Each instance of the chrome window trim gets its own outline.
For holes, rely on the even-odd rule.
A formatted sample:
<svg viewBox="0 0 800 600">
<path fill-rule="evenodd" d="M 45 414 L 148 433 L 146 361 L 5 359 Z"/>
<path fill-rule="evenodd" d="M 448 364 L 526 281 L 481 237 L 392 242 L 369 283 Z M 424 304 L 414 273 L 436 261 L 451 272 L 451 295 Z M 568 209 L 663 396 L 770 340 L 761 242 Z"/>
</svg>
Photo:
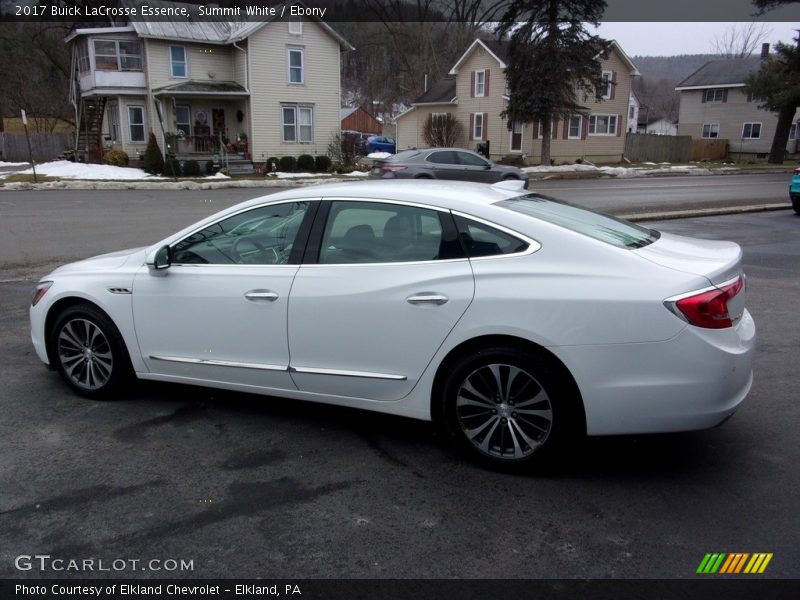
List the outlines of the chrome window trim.
<svg viewBox="0 0 800 600">
<path fill-rule="evenodd" d="M 203 365 L 232 367 L 271 371 L 288 372 L 290 367 L 284 366 L 266 364 L 210 359 L 203 359 L 184 357 L 171 356 L 149 355 L 150 359 L 159 361 L 172 362 Z"/>
</svg>

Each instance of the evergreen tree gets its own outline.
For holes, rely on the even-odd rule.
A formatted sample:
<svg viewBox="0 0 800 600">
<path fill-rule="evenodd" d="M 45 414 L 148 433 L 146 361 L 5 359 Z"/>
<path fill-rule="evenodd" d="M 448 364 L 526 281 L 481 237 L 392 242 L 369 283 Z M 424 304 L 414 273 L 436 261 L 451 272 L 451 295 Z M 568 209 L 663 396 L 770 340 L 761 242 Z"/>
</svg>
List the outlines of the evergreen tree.
<svg viewBox="0 0 800 600">
<path fill-rule="evenodd" d="M 160 174 L 163 172 L 164 164 L 164 158 L 161 152 L 154 134 L 150 132 L 148 143 L 143 158 L 143 167 L 146 172 L 152 174 Z"/>
<path fill-rule="evenodd" d="M 511 0 L 496 30 L 501 37 L 510 34 L 506 75 L 509 93 L 509 100 L 502 116 L 508 120 L 509 128 L 514 121 L 528 122 L 539 121 L 542 126 L 542 164 L 550 164 L 551 123 L 554 118 L 566 118 L 577 113 L 586 113 L 587 109 L 581 103 L 587 97 L 600 97 L 602 72 L 599 59 L 607 55 L 611 43 L 587 32 L 586 24 L 597 25 L 606 7 L 604 0 Z"/>
<path fill-rule="evenodd" d="M 774 164 L 783 164 L 786 146 L 796 110 L 800 104 L 800 36 L 797 36 L 794 46 L 778 42 L 775 49 L 775 54 L 764 60 L 758 73 L 750 76 L 746 83 L 746 90 L 763 103 L 758 106 L 777 113 L 778 119 L 769 155 L 768 162 Z"/>
</svg>

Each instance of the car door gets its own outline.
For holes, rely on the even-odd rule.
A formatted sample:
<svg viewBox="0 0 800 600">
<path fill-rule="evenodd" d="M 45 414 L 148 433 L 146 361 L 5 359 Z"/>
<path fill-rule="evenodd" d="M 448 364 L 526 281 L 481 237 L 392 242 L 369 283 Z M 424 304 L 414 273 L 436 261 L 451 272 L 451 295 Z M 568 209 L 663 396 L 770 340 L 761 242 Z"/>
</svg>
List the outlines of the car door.
<svg viewBox="0 0 800 600">
<path fill-rule="evenodd" d="M 398 400 L 411 391 L 435 353 L 473 300 L 474 284 L 471 267 L 458 242 L 453 220 L 449 212 L 394 202 L 336 199 L 324 203 L 318 214 L 305 260 L 295 278 L 289 304 L 289 340 L 292 378 L 300 390 L 313 393 L 387 401 Z"/>
<path fill-rule="evenodd" d="M 296 389 L 288 372 L 289 352 L 286 328 L 289 292 L 299 265 L 316 203 L 312 201 L 294 201 L 263 206 L 240 212 L 207 226 L 171 244 L 171 266 L 159 271 L 144 266 L 136 275 L 132 292 L 135 327 L 142 356 L 151 373 L 157 376 L 278 389 Z"/>
<path fill-rule="evenodd" d="M 491 170 L 491 164 L 483 158 L 474 153 L 463 151 L 456 152 L 461 167 L 462 175 L 461 179 L 484 183 L 493 182 L 493 174 Z"/>
<path fill-rule="evenodd" d="M 423 164 L 431 170 L 434 177 L 438 179 L 448 179 L 455 180 L 464 179 L 463 172 L 455 151 L 447 150 L 431 152 L 425 159 Z"/>
</svg>

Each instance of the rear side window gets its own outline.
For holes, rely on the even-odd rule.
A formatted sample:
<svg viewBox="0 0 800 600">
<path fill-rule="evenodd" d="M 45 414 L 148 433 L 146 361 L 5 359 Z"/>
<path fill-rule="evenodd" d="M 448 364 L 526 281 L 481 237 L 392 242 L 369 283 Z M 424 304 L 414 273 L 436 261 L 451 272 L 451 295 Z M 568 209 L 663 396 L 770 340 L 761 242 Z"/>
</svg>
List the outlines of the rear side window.
<svg viewBox="0 0 800 600">
<path fill-rule="evenodd" d="M 454 165 L 459 164 L 455 151 L 437 151 L 439 152 L 434 152 L 429 155 L 426 160 L 431 163 L 440 164 Z"/>
<path fill-rule="evenodd" d="M 474 258 L 486 256 L 495 256 L 511 254 L 522 252 L 528 249 L 529 244 L 511 235 L 492 227 L 458 215 L 454 215 L 461 241 L 470 258 Z"/>
<path fill-rule="evenodd" d="M 538 194 L 528 194 L 497 202 L 496 205 L 538 219 L 619 247 L 630 248 L 640 248 L 648 245 L 660 238 L 659 232 L 599 212 L 577 207 L 560 200 Z"/>
</svg>

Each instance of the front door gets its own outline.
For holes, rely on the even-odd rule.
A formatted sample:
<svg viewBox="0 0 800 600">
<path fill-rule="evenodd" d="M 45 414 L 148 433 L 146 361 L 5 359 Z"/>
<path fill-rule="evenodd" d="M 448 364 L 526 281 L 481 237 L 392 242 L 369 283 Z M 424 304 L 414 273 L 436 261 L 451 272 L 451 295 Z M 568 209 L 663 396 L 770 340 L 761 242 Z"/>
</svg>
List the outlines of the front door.
<svg viewBox="0 0 800 600">
<path fill-rule="evenodd" d="M 145 266 L 137 273 L 133 288 L 133 311 L 138 341 L 145 362 L 152 374 L 192 381 L 227 383 L 271 389 L 296 389 L 288 372 L 289 352 L 286 327 L 289 292 L 298 267 L 301 252 L 292 252 L 295 244 L 302 244 L 301 223 L 310 216 L 310 202 L 291 202 L 250 209 L 218 221 L 172 244 L 172 264 L 167 270 L 153 271 Z"/>
<path fill-rule="evenodd" d="M 457 242 L 457 237 L 450 213 L 394 203 L 338 200 L 332 202 L 319 247 L 317 264 L 303 264 L 293 284 L 289 306 L 289 340 L 292 376 L 298 388 L 307 392 L 389 401 L 401 399 L 412 390 L 436 352 L 471 302 L 474 290 L 472 271 Z"/>
<path fill-rule="evenodd" d="M 521 151 L 522 146 L 523 132 L 523 123 L 519 121 L 513 122 L 511 131 L 510 150 L 513 152 L 517 152 Z"/>
<path fill-rule="evenodd" d="M 459 160 L 462 174 L 461 179 L 485 183 L 489 182 L 494 183 L 496 174 L 491 171 L 490 163 L 482 157 L 472 152 L 461 151 L 457 151 L 456 154 Z"/>
<path fill-rule="evenodd" d="M 226 126 L 225 110 L 221 108 L 212 108 L 212 119 L 213 133 L 215 138 L 219 139 L 220 135 L 226 140 L 228 137 Z"/>
</svg>

